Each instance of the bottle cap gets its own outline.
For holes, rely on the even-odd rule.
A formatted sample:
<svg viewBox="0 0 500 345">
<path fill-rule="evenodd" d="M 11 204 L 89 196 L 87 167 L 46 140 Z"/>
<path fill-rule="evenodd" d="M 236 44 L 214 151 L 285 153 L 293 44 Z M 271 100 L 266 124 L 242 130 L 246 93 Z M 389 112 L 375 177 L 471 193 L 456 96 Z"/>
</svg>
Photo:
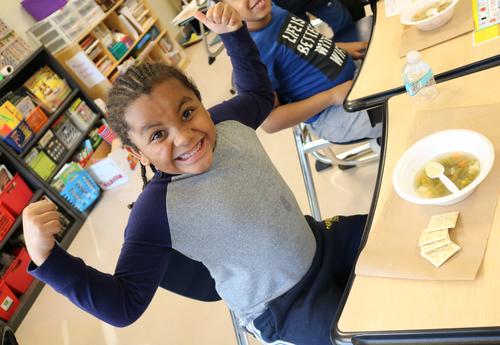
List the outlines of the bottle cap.
<svg viewBox="0 0 500 345">
<path fill-rule="evenodd" d="M 406 58 L 409 64 L 415 64 L 419 62 L 420 60 L 420 55 L 418 51 L 411 51 L 407 53 Z"/>
</svg>

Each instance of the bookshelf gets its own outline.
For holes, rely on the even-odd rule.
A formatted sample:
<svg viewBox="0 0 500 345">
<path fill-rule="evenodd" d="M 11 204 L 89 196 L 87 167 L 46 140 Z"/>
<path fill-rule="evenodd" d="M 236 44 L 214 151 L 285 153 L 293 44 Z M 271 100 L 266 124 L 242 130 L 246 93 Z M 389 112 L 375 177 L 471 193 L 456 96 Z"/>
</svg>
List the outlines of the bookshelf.
<svg viewBox="0 0 500 345">
<path fill-rule="evenodd" d="M 72 42 L 62 49 L 54 53 L 55 57 L 70 75 L 79 83 L 82 90 L 91 97 L 106 100 L 108 92 L 114 80 L 120 75 L 125 72 L 128 67 L 146 62 L 160 62 L 185 68 L 189 61 L 183 49 L 160 21 L 146 0 L 117 0 L 104 14 L 100 20 L 95 22 Z"/>
<path fill-rule="evenodd" d="M 29 202 L 36 201 L 43 197 L 47 197 L 55 203 L 66 220 L 64 224 L 64 231 L 56 236 L 62 248 L 68 248 L 71 242 L 78 232 L 88 215 L 89 209 L 84 212 L 79 211 L 67 202 L 51 184 L 52 179 L 65 163 L 72 160 L 75 153 L 87 137 L 89 133 L 104 116 L 88 95 L 80 89 L 79 85 L 65 70 L 54 57 L 41 46 L 22 63 L 18 67 L 12 75 L 0 83 L 0 99 L 12 92 L 22 87 L 29 78 L 44 66 L 48 66 L 58 75 L 65 80 L 71 90 L 57 109 L 52 112 L 46 112 L 48 120 L 31 139 L 20 153 L 0 139 L 0 161 L 13 175 L 17 173 L 33 193 Z M 61 116 L 66 114 L 69 109 L 77 99 L 82 100 L 97 116 L 90 121 L 87 129 L 82 131 L 72 147 L 67 150 L 46 180 L 37 174 L 25 160 L 30 150 L 37 146 L 41 138 L 51 129 Z M 23 294 L 16 294 L 19 302 L 14 312 L 7 321 L 0 320 L 0 324 L 4 323 L 14 330 L 18 327 L 42 289 L 44 284 L 34 279 Z M 22 215 L 17 215 L 14 222 L 0 241 L 0 253 L 7 253 L 12 255 L 19 246 L 23 244 L 22 231 Z M 1 263 L 0 268 L 0 274 L 3 274 L 8 266 Z"/>
</svg>

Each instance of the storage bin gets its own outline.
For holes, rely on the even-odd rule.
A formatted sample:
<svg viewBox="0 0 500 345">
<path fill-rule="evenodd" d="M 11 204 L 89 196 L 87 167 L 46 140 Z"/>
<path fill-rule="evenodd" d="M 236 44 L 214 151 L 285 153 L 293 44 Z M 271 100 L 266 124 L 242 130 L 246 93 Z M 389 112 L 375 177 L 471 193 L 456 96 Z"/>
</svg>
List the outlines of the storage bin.
<svg viewBox="0 0 500 345">
<path fill-rule="evenodd" d="M 83 170 L 74 173 L 69 176 L 65 186 L 61 194 L 68 202 L 81 212 L 85 211 L 88 208 L 96 201 L 100 194 L 100 189 L 87 171 Z"/>
<path fill-rule="evenodd" d="M 8 321 L 15 311 L 19 304 L 19 300 L 15 295 L 5 283 L 4 281 L 0 279 L 0 318 L 6 321 Z"/>
<path fill-rule="evenodd" d="M 47 123 L 48 119 L 48 118 L 40 106 L 37 106 L 32 112 L 26 119 L 26 122 L 31 129 L 34 133 L 38 133 L 42 128 L 45 123 Z"/>
<path fill-rule="evenodd" d="M 39 21 L 45 18 L 59 9 L 65 6 L 68 0 L 24 0 L 20 3 L 24 8 L 35 20 Z"/>
<path fill-rule="evenodd" d="M 21 214 L 23 210 L 29 202 L 33 194 L 31 190 L 26 184 L 20 175 L 16 173 L 11 181 L 6 185 L 4 189 L 0 194 L 0 202 L 12 215 L 16 217 Z"/>
<path fill-rule="evenodd" d="M 0 204 L 0 241 L 2 241 L 8 233 L 15 222 L 15 218 L 5 207 Z"/>
<path fill-rule="evenodd" d="M 4 274 L 2 278 L 11 290 L 19 295 L 20 295 L 26 292 L 33 280 L 33 277 L 27 273 L 27 269 L 31 259 L 26 249 L 22 247 L 19 252 Z"/>
</svg>

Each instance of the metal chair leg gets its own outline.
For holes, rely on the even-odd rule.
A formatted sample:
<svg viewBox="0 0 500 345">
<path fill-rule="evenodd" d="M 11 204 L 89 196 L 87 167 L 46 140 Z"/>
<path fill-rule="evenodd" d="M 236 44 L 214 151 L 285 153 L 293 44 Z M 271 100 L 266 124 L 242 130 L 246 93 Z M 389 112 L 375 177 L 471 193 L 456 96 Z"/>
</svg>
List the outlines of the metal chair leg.
<svg viewBox="0 0 500 345">
<path fill-rule="evenodd" d="M 302 173 L 304 181 L 309 205 L 312 215 L 317 221 L 321 221 L 321 216 L 319 206 L 312 176 L 309 162 L 307 158 L 303 143 L 304 141 L 303 134 L 300 126 L 295 126 L 293 130 L 298 155 Z"/>
<path fill-rule="evenodd" d="M 237 344 L 240 345 L 249 345 L 248 340 L 246 335 L 246 331 L 242 325 L 240 324 L 238 319 L 234 313 L 232 312 L 234 311 L 229 310 L 233 326 L 237 340 Z"/>
</svg>

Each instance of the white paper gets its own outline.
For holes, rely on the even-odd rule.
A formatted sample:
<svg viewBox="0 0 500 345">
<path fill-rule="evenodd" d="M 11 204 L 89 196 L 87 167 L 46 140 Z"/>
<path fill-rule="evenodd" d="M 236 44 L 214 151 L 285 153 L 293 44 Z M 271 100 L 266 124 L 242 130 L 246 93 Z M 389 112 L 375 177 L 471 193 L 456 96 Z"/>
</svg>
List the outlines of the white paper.
<svg viewBox="0 0 500 345">
<path fill-rule="evenodd" d="M 128 179 L 126 175 L 110 157 L 108 157 L 92 165 L 86 169 L 99 186 L 104 190 L 109 190 L 118 186 L 128 181 Z"/>
<path fill-rule="evenodd" d="M 410 4 L 412 0 L 386 0 L 384 1 L 386 17 L 390 17 L 401 14 L 402 10 L 409 4 Z"/>
<path fill-rule="evenodd" d="M 104 76 L 97 68 L 89 58 L 83 52 L 79 52 L 71 58 L 66 61 L 66 65 L 72 70 L 85 85 L 89 89 L 96 85 L 105 80 Z"/>
</svg>

